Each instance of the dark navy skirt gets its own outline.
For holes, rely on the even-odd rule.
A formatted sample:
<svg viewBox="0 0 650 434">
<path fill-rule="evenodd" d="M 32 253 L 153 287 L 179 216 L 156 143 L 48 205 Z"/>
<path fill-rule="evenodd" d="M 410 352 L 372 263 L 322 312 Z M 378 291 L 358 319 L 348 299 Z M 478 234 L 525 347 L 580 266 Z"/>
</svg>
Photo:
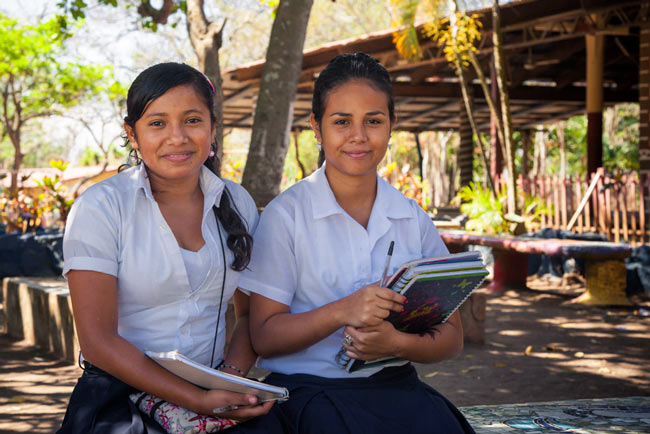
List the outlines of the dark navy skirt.
<svg viewBox="0 0 650 434">
<path fill-rule="evenodd" d="M 460 434 L 474 434 L 473 430 L 460 411 L 449 401 L 434 389 L 420 381 L 414 368 L 410 363 L 404 366 L 387 368 L 367 378 L 355 378 L 333 379 L 303 374 L 287 375 L 272 373 L 266 379 L 267 383 L 287 387 L 290 392 L 290 400 L 274 406 L 268 414 L 229 429 L 230 433 L 269 433 L 314 434 L 318 433 L 383 434 L 421 433 Z"/>
<path fill-rule="evenodd" d="M 84 362 L 84 372 L 78 381 L 72 393 L 62 425 L 56 434 L 167 434 L 164 429 L 147 415 L 140 412 L 129 398 L 130 393 L 137 391 L 125 383 L 87 362 Z"/>
</svg>

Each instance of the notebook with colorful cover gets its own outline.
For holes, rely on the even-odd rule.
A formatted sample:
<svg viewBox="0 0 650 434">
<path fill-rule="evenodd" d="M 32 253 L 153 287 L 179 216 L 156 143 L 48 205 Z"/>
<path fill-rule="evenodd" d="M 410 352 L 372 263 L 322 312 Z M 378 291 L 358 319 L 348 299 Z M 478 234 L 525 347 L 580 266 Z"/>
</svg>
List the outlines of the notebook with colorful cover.
<svg viewBox="0 0 650 434">
<path fill-rule="evenodd" d="M 434 326 L 446 321 L 484 280 L 488 273 L 478 252 L 468 252 L 437 258 L 427 258 L 409 262 L 401 266 L 386 285 L 408 297 L 403 312 L 392 312 L 387 319 L 399 330 L 408 333 L 419 333 L 429 330 Z M 371 367 L 402 364 L 404 360 L 392 357 L 368 361 L 349 359 L 340 365 L 350 372 Z"/>
</svg>

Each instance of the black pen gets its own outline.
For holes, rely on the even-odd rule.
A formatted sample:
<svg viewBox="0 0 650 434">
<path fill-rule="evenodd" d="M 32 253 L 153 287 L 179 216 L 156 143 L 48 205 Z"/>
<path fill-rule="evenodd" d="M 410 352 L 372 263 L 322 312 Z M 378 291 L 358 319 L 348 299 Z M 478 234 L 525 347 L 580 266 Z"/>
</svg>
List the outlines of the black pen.
<svg viewBox="0 0 650 434">
<path fill-rule="evenodd" d="M 381 280 L 379 286 L 384 287 L 385 287 L 386 283 L 386 279 L 388 272 L 395 242 L 391 241 L 388 251 Z"/>
</svg>

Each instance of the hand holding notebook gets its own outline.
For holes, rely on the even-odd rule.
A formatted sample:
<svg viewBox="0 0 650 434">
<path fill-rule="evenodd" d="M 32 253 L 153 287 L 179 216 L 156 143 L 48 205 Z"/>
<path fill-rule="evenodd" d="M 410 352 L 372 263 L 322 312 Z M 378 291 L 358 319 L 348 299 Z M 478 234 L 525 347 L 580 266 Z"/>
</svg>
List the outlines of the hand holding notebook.
<svg viewBox="0 0 650 434">
<path fill-rule="evenodd" d="M 407 301 L 402 312 L 392 312 L 387 319 L 397 330 L 409 333 L 419 333 L 429 330 L 436 325 L 446 321 L 481 283 L 488 273 L 478 252 L 465 252 L 441 257 L 427 258 L 406 262 L 393 275 L 386 286 L 407 297 Z M 351 359 L 343 352 L 347 360 L 339 356 L 340 351 L 336 358 L 337 363 L 350 372 L 368 367 L 379 366 L 400 362 L 399 358 L 390 357 L 369 361 Z"/>
</svg>

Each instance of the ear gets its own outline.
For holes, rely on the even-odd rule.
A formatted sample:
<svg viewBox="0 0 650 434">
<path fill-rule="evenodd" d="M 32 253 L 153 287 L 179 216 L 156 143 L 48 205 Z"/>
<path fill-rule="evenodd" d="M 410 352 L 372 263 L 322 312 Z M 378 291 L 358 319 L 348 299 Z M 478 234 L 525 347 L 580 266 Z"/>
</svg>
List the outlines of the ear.
<svg viewBox="0 0 650 434">
<path fill-rule="evenodd" d="M 314 131 L 318 143 L 322 143 L 322 138 L 320 130 L 320 127 L 317 121 L 316 121 L 314 113 L 311 113 L 309 120 L 313 131 Z"/>
<path fill-rule="evenodd" d="M 125 132 L 126 130 L 127 137 L 130 143 L 132 148 L 137 150 L 138 148 L 135 132 L 125 121 L 123 125 Z"/>
</svg>

